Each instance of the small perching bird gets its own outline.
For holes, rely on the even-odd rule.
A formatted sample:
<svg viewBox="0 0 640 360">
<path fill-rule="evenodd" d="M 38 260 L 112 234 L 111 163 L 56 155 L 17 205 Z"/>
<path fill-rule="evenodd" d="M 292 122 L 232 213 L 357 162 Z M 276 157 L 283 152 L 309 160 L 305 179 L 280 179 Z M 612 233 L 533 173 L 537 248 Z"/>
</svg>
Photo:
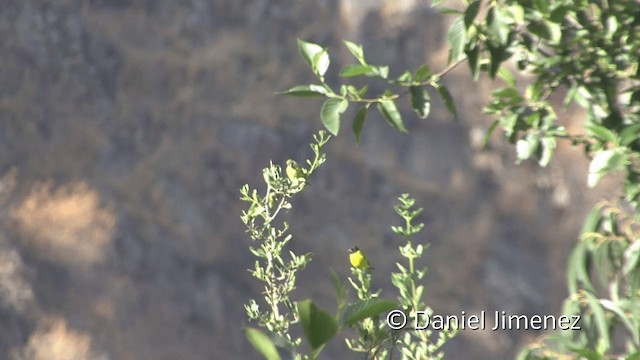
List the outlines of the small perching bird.
<svg viewBox="0 0 640 360">
<path fill-rule="evenodd" d="M 373 268 L 370 265 L 368 260 L 362 251 L 357 247 L 353 247 L 349 249 L 349 256 L 350 262 L 353 268 L 364 270 Z"/>
<path fill-rule="evenodd" d="M 286 167 L 285 171 L 288 178 L 293 182 L 300 182 L 305 180 L 305 178 L 304 174 L 302 170 L 296 162 L 296 161 L 290 159 L 286 161 Z"/>
</svg>

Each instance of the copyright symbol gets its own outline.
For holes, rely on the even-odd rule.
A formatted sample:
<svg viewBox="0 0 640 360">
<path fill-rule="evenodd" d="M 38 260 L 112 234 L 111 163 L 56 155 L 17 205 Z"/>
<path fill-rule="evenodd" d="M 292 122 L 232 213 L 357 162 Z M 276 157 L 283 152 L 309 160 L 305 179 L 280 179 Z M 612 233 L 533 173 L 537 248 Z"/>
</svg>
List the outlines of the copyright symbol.
<svg viewBox="0 0 640 360">
<path fill-rule="evenodd" d="M 394 330 L 399 330 L 405 327 L 407 323 L 407 318 L 404 312 L 400 310 L 392 310 L 387 316 L 387 323 L 390 328 Z"/>
</svg>

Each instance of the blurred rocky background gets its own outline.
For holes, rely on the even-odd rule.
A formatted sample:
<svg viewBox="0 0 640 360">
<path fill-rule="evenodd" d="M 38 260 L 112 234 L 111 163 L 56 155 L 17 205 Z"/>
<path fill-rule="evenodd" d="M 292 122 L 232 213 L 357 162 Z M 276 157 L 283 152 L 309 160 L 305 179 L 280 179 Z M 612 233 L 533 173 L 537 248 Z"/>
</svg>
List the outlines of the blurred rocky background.
<svg viewBox="0 0 640 360">
<path fill-rule="evenodd" d="M 297 52 L 296 37 L 329 46 L 333 60 L 329 80 L 335 82 L 338 67 L 353 61 L 340 42 L 344 38 L 363 43 L 371 63 L 390 63 L 392 75 L 427 62 L 435 71 L 445 67 L 447 21 L 423 1 L 399 0 L 245 1 L 225 0 L 1 0 L 0 5 L 0 359 L 102 360 L 223 359 L 258 358 L 240 331 L 247 323 L 243 305 L 250 298 L 259 298 L 261 289 L 245 270 L 253 263 L 240 219 L 239 187 L 245 183 L 261 186 L 261 170 L 270 160 L 282 164 L 287 158 L 304 159 L 313 133 L 319 129 L 320 101 L 278 97 L 275 92 L 313 80 Z M 347 249 L 357 243 L 375 264 L 374 285 L 393 297 L 388 272 L 394 268 L 399 241 L 388 228 L 398 222 L 392 208 L 401 192 L 410 192 L 424 209 L 426 228 L 419 240 L 432 245 L 427 256 L 426 298 L 439 314 L 502 310 L 519 314 L 555 314 L 565 296 L 564 273 L 568 251 L 576 238 L 584 215 L 598 198 L 585 190 L 587 163 L 580 151 L 562 143 L 552 164 L 545 170 L 530 162 L 514 167 L 514 148 L 495 136 L 487 150 L 478 147 L 489 120 L 480 114 L 490 88 L 487 82 L 472 83 L 463 65 L 446 77 L 459 107 L 460 118 L 456 123 L 436 100 L 430 119 L 419 120 L 404 106 L 409 135 L 396 133 L 377 116 L 368 119 L 360 146 L 356 144 L 346 120 L 340 136 L 328 145 L 328 159 L 287 218 L 292 225 L 294 250 L 315 253 L 313 264 L 302 274 L 297 299 L 311 297 L 333 310 L 330 269 L 335 269 L 344 280 L 348 274 Z M 448 346 L 448 359 L 507 359 L 541 332 L 511 331 L 465 331 Z M 325 353 L 327 359 L 361 358 L 336 341 Z M 563 115 L 569 128 L 575 123 L 569 113 Z"/>
</svg>

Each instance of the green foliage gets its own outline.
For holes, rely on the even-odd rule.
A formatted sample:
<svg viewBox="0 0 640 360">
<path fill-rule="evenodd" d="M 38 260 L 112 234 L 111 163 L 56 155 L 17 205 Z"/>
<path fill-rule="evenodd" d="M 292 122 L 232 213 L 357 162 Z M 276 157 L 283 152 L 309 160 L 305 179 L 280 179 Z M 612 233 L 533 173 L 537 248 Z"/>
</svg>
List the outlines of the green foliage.
<svg viewBox="0 0 640 360">
<path fill-rule="evenodd" d="M 392 232 L 406 239 L 406 244 L 399 248 L 401 256 L 408 262 L 404 265 L 398 262 L 396 265 L 399 271 L 392 273 L 392 282 L 399 292 L 399 301 L 403 309 L 406 309 L 408 313 L 409 323 L 418 324 L 424 323 L 423 315 L 416 311 L 424 311 L 430 314 L 434 312 L 423 300 L 424 286 L 419 284 L 426 274 L 427 267 L 417 268 L 416 263 L 422 256 L 427 247 L 422 244 L 414 245 L 412 240 L 414 235 L 419 233 L 425 225 L 422 223 L 414 225 L 413 220 L 423 211 L 422 207 L 414 210 L 415 200 L 411 198 L 406 193 L 399 198 L 400 203 L 395 206 L 395 211 L 404 221 L 404 226 L 392 226 Z M 439 332 L 435 344 L 432 340 L 433 330 L 428 328 L 421 330 L 413 330 L 407 331 L 403 334 L 393 334 L 396 336 L 401 359 L 444 359 L 444 354 L 440 348 L 457 333 L 457 329 L 449 329 Z"/>
<path fill-rule="evenodd" d="M 528 348 L 523 359 L 535 359 L 556 358 L 573 354 L 596 359 L 609 358 L 616 354 L 625 354 L 626 358 L 633 358 L 640 355 L 640 240 L 640 225 L 636 216 L 630 214 L 614 204 L 602 203 L 597 206 L 587 218 L 581 239 L 574 250 L 568 264 L 567 280 L 571 296 L 565 300 L 564 314 L 570 316 L 581 316 L 582 329 L 578 331 L 562 331 L 559 336 L 549 336 Z M 624 339 L 623 345 L 614 346 L 614 335 L 618 332 L 617 341 Z"/>
<path fill-rule="evenodd" d="M 295 289 L 297 272 L 305 267 L 311 261 L 311 254 L 298 255 L 291 251 L 285 252 L 285 247 L 292 237 L 288 232 L 288 224 L 284 222 L 280 224 L 275 223 L 281 211 L 291 209 L 290 199 L 305 188 L 307 184 L 306 179 L 321 165 L 325 162 L 326 157 L 322 150 L 329 138 L 323 131 L 314 137 L 315 142 L 311 144 L 314 155 L 313 160 L 307 160 L 308 168 L 299 167 L 294 161 L 289 160 L 287 166 L 288 173 L 293 170 L 292 176 L 284 176 L 280 166 L 273 164 L 263 170 L 263 177 L 266 184 L 266 190 L 263 196 L 245 184 L 241 189 L 241 199 L 249 205 L 248 210 L 244 211 L 241 217 L 255 246 L 250 247 L 250 251 L 257 259 L 253 269 L 249 270 L 253 276 L 264 284 L 264 301 L 268 309 L 261 309 L 257 301 L 251 300 L 245 306 L 249 319 L 257 322 L 259 326 L 267 330 L 269 336 L 255 329 L 247 330 L 246 335 L 255 349 L 268 359 L 275 359 L 272 338 L 278 339 L 278 343 L 292 354 L 292 358 L 301 358 L 297 349 L 301 343 L 301 339 L 292 337 L 290 331 L 290 326 L 298 322 L 301 316 L 300 310 L 292 302 L 290 296 Z M 319 315 L 312 317 L 313 322 L 325 320 L 321 312 L 312 312 Z M 312 344 L 316 344 L 318 338 L 315 333 L 310 333 L 314 335 Z M 309 317 L 304 317 L 305 324 L 309 323 Z"/>
<path fill-rule="evenodd" d="M 265 359 L 270 360 L 280 360 L 280 357 L 276 347 L 268 336 L 259 330 L 252 328 L 245 328 L 245 335 L 251 344 Z"/>
<path fill-rule="evenodd" d="M 427 247 L 421 244 L 413 245 L 412 238 L 422 230 L 424 224 L 412 224 L 413 220 L 421 213 L 423 209 L 412 209 L 416 201 L 404 193 L 399 199 L 399 204 L 394 207 L 395 211 L 403 220 L 403 226 L 392 226 L 392 232 L 406 239 L 406 243 L 399 247 L 401 257 L 406 260 L 406 264 L 395 263 L 399 271 L 391 273 L 391 282 L 398 291 L 397 302 L 379 299 L 380 291 L 372 292 L 370 288 L 371 273 L 366 270 L 352 268 L 352 272 L 356 279 L 349 278 L 350 283 L 355 290 L 360 300 L 346 309 L 344 316 L 344 323 L 355 327 L 358 332 L 358 338 L 347 339 L 347 344 L 351 350 L 365 353 L 367 359 L 376 359 L 397 358 L 406 360 L 413 359 L 442 359 L 444 355 L 440 348 L 456 334 L 456 329 L 449 329 L 438 333 L 436 342 L 431 341 L 435 332 L 430 329 L 417 330 L 409 327 L 399 330 L 392 330 L 376 316 L 394 309 L 404 309 L 408 324 L 424 323 L 424 313 L 433 313 L 432 309 L 423 301 L 424 286 L 419 284 L 426 274 L 426 268 L 417 268 L 416 263 L 422 256 Z"/>
<path fill-rule="evenodd" d="M 464 2 L 465 10 L 441 9 L 442 13 L 456 16 L 447 34 L 450 45 L 449 64 L 435 74 L 425 65 L 413 71 L 407 70 L 396 77 L 390 76 L 389 66 L 370 64 L 361 45 L 347 41 L 343 42 L 357 62 L 342 67 L 338 72 L 344 83 L 334 90 L 324 79 L 330 63 L 329 50 L 319 45 L 298 40 L 300 54 L 320 83 L 296 86 L 281 93 L 289 96 L 326 98 L 320 114 L 323 125 L 333 135 L 338 135 L 341 121 L 350 106 L 356 109 L 352 129 L 358 143 L 372 103 L 390 127 L 401 132 L 408 132 L 397 103 L 408 94 L 409 103 L 419 118 L 427 118 L 431 112 L 431 93 L 436 92 L 453 117 L 457 117 L 454 99 L 443 83 L 442 78 L 460 63 L 467 61 L 473 80 L 482 76 L 501 81 L 501 87 L 493 91 L 484 112 L 496 117 L 486 133 L 485 144 L 498 126 L 506 140 L 515 145 L 518 163 L 534 158 L 542 166 L 549 164 L 560 141 L 568 141 L 592 160 L 585 181 L 593 188 L 607 173 L 620 172 L 624 177 L 624 185 L 619 198 L 627 203 L 596 207 L 587 218 L 582 235 L 567 262 L 567 281 L 569 293 L 563 307 L 564 314 L 582 316 L 581 329 L 551 334 L 523 350 L 518 359 L 584 358 L 589 359 L 617 358 L 640 359 L 640 247 L 638 223 L 640 208 L 640 7 L 635 0 L 608 1 L 475 0 Z M 398 351 L 403 359 L 441 359 L 440 346 L 456 333 L 452 330 L 439 333 L 435 344 L 429 331 L 386 331 L 379 315 L 390 308 L 393 302 L 379 298 L 380 291 L 371 291 L 371 271 L 353 268 L 349 281 L 359 300 L 350 304 L 340 281 L 334 276 L 338 309 L 333 319 L 310 302 L 305 303 L 305 327 L 313 328 L 314 319 L 323 328 L 319 333 L 304 330 L 315 357 L 332 335 L 346 326 L 356 328 L 358 337 L 346 340 L 350 349 L 365 353 L 368 358 L 384 358 Z M 415 309 L 430 309 L 421 301 L 424 289 L 420 283 L 427 269 L 415 267 L 426 248 L 422 245 L 413 246 L 412 236 L 421 230 L 422 225 L 411 225 L 420 210 L 412 210 L 413 200 L 404 195 L 395 209 L 405 222 L 404 226 L 392 227 L 395 233 L 408 239 L 399 251 L 406 260 L 390 278 L 399 292 L 398 303 L 410 319 L 419 316 Z M 257 263 L 253 275 L 266 283 L 265 299 L 273 310 L 261 312 L 253 301 L 247 308 L 249 316 L 273 334 L 285 338 L 288 348 L 295 349 L 301 341 L 287 337 L 289 325 L 299 320 L 299 315 L 287 299 L 294 286 L 290 283 L 269 282 L 268 268 Z M 273 211 L 268 196 L 261 198 L 246 188 L 242 197 L 252 205 L 243 216 L 253 238 L 279 245 L 251 250 L 260 258 L 279 259 L 279 253 L 290 237 L 285 235 L 286 229 L 277 230 L 252 226 L 252 219 L 262 216 L 267 224 Z M 582 132 L 568 133 L 558 114 L 574 104 L 587 110 Z M 299 192 L 307 181 L 278 184 L 279 169 L 273 166 L 265 174 L 266 182 Z M 349 82 L 354 80 L 384 82 L 387 88 L 379 94 L 369 95 L 369 83 L 359 88 Z M 277 262 L 281 268 L 293 273 L 308 262 L 310 258 L 292 256 L 292 263 Z M 264 355 L 269 343 L 254 333 L 252 343 Z M 273 303 L 288 309 L 287 315 L 274 316 Z M 551 99 L 554 94 L 565 95 L 561 106 Z M 280 202 L 280 208 L 286 208 L 289 202 Z M 304 170 L 302 180 L 312 172 Z M 522 76 L 513 75 L 514 67 Z"/>
<path fill-rule="evenodd" d="M 321 309 L 310 300 L 306 300 L 297 303 L 297 308 L 300 315 L 302 326 L 305 336 L 313 350 L 315 350 L 326 344 L 336 333 L 338 329 L 338 325 L 333 316 L 326 311 Z"/>
<path fill-rule="evenodd" d="M 398 351 L 401 359 L 440 359 L 443 355 L 439 348 L 456 333 L 452 330 L 441 332 L 436 343 L 431 342 L 432 331 L 403 329 L 393 331 L 383 319 L 383 314 L 402 308 L 407 310 L 408 318 L 415 319 L 417 310 L 432 312 L 422 299 L 424 287 L 416 283 L 426 275 L 426 268 L 416 269 L 414 263 L 422 256 L 425 246 L 412 246 L 411 238 L 422 229 L 423 224 L 413 225 L 412 221 L 423 209 L 413 210 L 414 201 L 405 194 L 400 199 L 401 203 L 394 208 L 404 221 L 405 227 L 392 227 L 394 232 L 407 238 L 407 243 L 400 247 L 400 255 L 409 261 L 407 267 L 397 263 L 400 273 L 391 273 L 391 281 L 399 292 L 398 301 L 380 298 L 380 290 L 373 292 L 371 288 L 372 269 L 352 268 L 352 276 L 347 279 L 356 291 L 357 300 L 348 303 L 347 293 L 337 274 L 333 273 L 333 282 L 336 290 L 337 308 L 335 315 L 321 308 L 310 299 L 293 303 L 290 298 L 296 287 L 297 272 L 305 267 L 311 260 L 311 254 L 299 255 L 289 251 L 287 260 L 283 255 L 285 247 L 292 238 L 287 232 L 288 226 L 286 222 L 276 226 L 275 219 L 282 209 L 291 209 L 290 198 L 304 189 L 307 184 L 306 179 L 326 160 L 322 149 L 329 139 L 324 132 L 320 132 L 311 146 L 315 155 L 313 159 L 307 161 L 309 168 L 302 168 L 293 160 L 287 160 L 285 176 L 279 166 L 272 164 L 262 172 L 267 188 L 264 196 L 244 185 L 241 190 L 241 199 L 249 204 L 248 210 L 243 212 L 242 219 L 252 240 L 260 246 L 249 249 L 257 258 L 254 268 L 249 270 L 255 278 L 264 283 L 264 301 L 267 306 L 266 310 L 261 309 L 257 301 L 251 300 L 245 305 L 249 319 L 255 322 L 267 332 L 252 328 L 245 328 L 245 334 L 250 343 L 265 359 L 272 360 L 280 359 L 278 348 L 288 351 L 292 359 L 316 359 L 329 341 L 342 331 L 354 328 L 359 336 L 345 339 L 347 344 L 352 351 L 365 353 L 367 359 L 384 359 Z M 302 339 L 292 337 L 291 326 L 299 322 L 310 351 L 308 355 L 299 351 Z"/>
<path fill-rule="evenodd" d="M 626 330 L 624 354 L 629 358 L 640 357 L 638 334 L 640 330 L 638 290 L 640 248 L 637 231 L 621 233 L 620 229 L 637 218 L 640 210 L 640 73 L 640 7 L 636 1 L 518 1 L 475 0 L 467 3 L 465 10 L 441 9 L 443 13 L 456 16 L 447 34 L 450 45 L 449 66 L 434 75 L 426 66 L 414 72 L 406 71 L 398 78 L 388 80 L 389 87 L 381 95 L 363 100 L 362 96 L 338 95 L 331 91 L 323 95 L 329 97 L 337 96 L 349 102 L 370 104 L 374 102 L 386 121 L 395 129 L 406 133 L 406 128 L 394 102 L 410 93 L 411 105 L 419 117 L 426 118 L 430 111 L 429 87 L 438 91 L 447 109 L 456 117 L 454 100 L 440 80 L 448 71 L 463 61 L 467 61 L 473 78 L 478 79 L 482 74 L 501 79 L 504 85 L 493 92 L 484 112 L 497 117 L 488 130 L 485 143 L 497 127 L 501 128 L 506 139 L 515 145 L 518 163 L 534 157 L 542 167 L 550 162 L 559 141 L 567 141 L 582 148 L 591 161 L 586 181 L 590 187 L 596 186 L 602 177 L 613 172 L 622 172 L 625 179 L 621 197 L 632 207 L 632 214 L 621 220 L 621 206 L 611 207 L 603 213 L 599 207 L 588 218 L 583 236 L 568 260 L 568 286 L 570 294 L 565 304 L 566 313 L 582 315 L 585 320 L 583 331 L 565 334 L 549 348 L 532 346 L 520 358 L 548 358 L 570 353 L 587 358 L 601 358 L 613 352 L 612 329 L 621 323 Z M 559 110 L 550 95 L 564 92 L 563 109 L 574 103 L 585 109 L 584 134 L 570 134 L 557 116 Z M 342 76 L 372 76 L 375 72 L 367 67 L 362 47 L 352 43 L 346 44 L 361 65 L 340 72 Z M 353 125 L 356 140 L 360 140 L 366 108 L 360 108 Z M 512 61 L 526 78 L 521 84 L 512 73 L 506 61 Z M 408 269 L 403 266 L 393 282 L 406 285 Z M 410 254 L 410 249 L 405 249 L 403 255 Z"/>
<path fill-rule="evenodd" d="M 339 90 L 334 90 L 325 80 L 324 75 L 330 62 L 328 50 L 316 44 L 298 40 L 298 45 L 301 55 L 320 83 L 296 86 L 280 93 L 284 95 L 300 97 L 326 97 L 320 113 L 323 125 L 333 136 L 338 134 L 342 117 L 351 103 L 358 106 L 358 110 L 354 118 L 352 128 L 357 141 L 360 141 L 363 124 L 370 106 L 374 104 L 384 120 L 393 128 L 402 132 L 407 132 L 402 115 L 398 109 L 397 100 L 409 94 L 409 103 L 417 115 L 424 119 L 428 117 L 431 109 L 431 98 L 427 88 L 435 89 L 441 97 L 446 107 L 455 118 L 457 114 L 452 96 L 444 85 L 440 81 L 441 77 L 462 61 L 462 46 L 454 56 L 459 62 L 434 75 L 426 65 L 420 67 L 413 72 L 407 71 L 395 78 L 389 78 L 389 65 L 373 65 L 368 63 L 361 45 L 348 41 L 343 42 L 358 63 L 344 65 L 339 71 L 338 75 L 346 80 L 359 77 L 372 78 L 386 82 L 389 88 L 382 93 L 374 96 L 368 95 L 368 85 L 358 89 L 354 85 L 347 83 L 340 85 Z M 465 38 L 464 23 L 462 29 L 452 36 L 458 45 L 463 46 Z M 323 66 L 319 68 L 320 57 Z"/>
</svg>

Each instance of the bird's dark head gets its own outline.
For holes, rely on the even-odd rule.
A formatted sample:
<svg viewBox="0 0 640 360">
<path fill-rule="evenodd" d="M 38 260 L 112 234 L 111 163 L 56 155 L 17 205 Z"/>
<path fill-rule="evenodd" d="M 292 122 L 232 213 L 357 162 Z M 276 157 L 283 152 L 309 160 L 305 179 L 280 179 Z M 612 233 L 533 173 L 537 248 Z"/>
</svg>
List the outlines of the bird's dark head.
<svg viewBox="0 0 640 360">
<path fill-rule="evenodd" d="M 349 249 L 350 254 L 351 253 L 354 253 L 360 250 L 359 249 L 357 246 L 355 246 Z"/>
</svg>

